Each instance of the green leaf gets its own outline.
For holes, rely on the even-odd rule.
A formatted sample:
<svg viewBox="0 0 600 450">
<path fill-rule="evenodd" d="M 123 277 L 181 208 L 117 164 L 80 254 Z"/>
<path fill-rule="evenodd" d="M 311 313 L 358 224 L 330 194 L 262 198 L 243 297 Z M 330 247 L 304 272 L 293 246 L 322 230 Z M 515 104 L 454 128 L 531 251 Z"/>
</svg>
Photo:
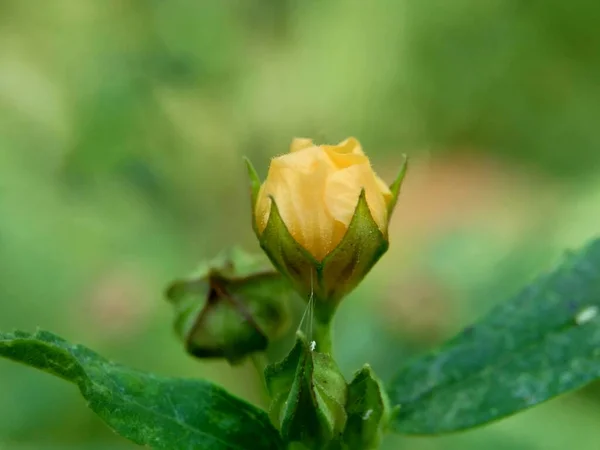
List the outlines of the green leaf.
<svg viewBox="0 0 600 450">
<path fill-rule="evenodd" d="M 538 279 L 509 301 L 496 307 L 479 323 L 466 329 L 439 349 L 408 364 L 394 380 L 389 391 L 391 403 L 401 408 L 392 421 L 394 431 L 410 434 L 435 434 L 467 429 L 505 417 L 538 404 L 563 393 L 577 389 L 600 377 L 600 240 L 596 240 L 578 253 L 569 255 L 555 271 Z"/>
<path fill-rule="evenodd" d="M 113 430 L 136 443 L 156 449 L 175 450 L 201 449 L 228 450 L 246 450 L 250 441 L 255 449 L 284 449 L 278 434 L 263 411 L 231 395 L 218 386 L 203 380 L 168 378 L 127 368 L 108 361 L 89 349 L 79 345 L 73 345 L 48 332 L 39 331 L 34 334 L 19 332 L 4 334 L 0 333 L 0 355 L 50 373 L 76 384 L 92 410 L 102 418 Z"/>
<path fill-rule="evenodd" d="M 348 417 L 343 438 L 346 450 L 366 450 L 379 448 L 380 440 L 389 415 L 389 408 L 387 396 L 380 382 L 374 375 L 369 365 L 365 365 L 356 375 L 348 387 L 348 395 L 346 409 Z"/>
</svg>

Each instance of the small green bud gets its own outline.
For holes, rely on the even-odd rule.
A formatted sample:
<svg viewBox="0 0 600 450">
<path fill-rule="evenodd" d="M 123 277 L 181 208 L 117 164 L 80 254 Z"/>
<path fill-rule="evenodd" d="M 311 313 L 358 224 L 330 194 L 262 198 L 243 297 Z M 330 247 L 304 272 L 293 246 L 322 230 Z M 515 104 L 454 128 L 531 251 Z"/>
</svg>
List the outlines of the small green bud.
<svg viewBox="0 0 600 450">
<path fill-rule="evenodd" d="M 265 379 L 272 401 L 269 414 L 273 423 L 280 431 L 285 441 L 301 443 L 310 449 L 336 448 L 340 441 L 346 423 L 347 417 L 344 407 L 346 403 L 347 391 L 346 383 L 335 362 L 329 355 L 313 351 L 302 333 L 298 332 L 295 346 L 282 362 L 268 366 L 265 371 Z"/>
<path fill-rule="evenodd" d="M 266 350 L 270 340 L 277 339 L 286 331 L 290 324 L 288 305 L 288 299 L 292 291 L 288 283 L 269 263 L 262 255 L 258 256 L 248 254 L 237 248 L 222 253 L 212 260 L 205 263 L 189 278 L 173 282 L 168 288 L 166 296 L 176 309 L 175 330 L 185 344 L 187 352 L 199 358 L 225 358 L 232 364 L 237 364 L 250 354 Z"/>
<path fill-rule="evenodd" d="M 380 381 L 375 377 L 369 365 L 365 365 L 356 375 L 348 387 L 348 394 L 346 408 L 348 418 L 343 437 L 344 449 L 349 450 L 369 450 L 379 448 L 381 438 L 388 421 L 390 412 L 389 401 Z"/>
</svg>

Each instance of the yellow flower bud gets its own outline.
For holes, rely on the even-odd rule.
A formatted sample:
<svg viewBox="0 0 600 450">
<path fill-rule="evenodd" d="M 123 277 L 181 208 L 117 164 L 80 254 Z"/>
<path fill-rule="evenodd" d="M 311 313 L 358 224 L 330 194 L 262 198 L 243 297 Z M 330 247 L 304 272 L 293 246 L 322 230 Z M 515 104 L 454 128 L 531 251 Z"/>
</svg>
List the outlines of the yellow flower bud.
<svg viewBox="0 0 600 450">
<path fill-rule="evenodd" d="M 255 218 L 258 232 L 262 233 L 266 227 L 271 209 L 272 199 L 276 202 L 282 219 L 292 237 L 318 261 L 322 261 L 341 241 L 347 231 L 357 206 L 361 191 L 364 189 L 368 207 L 374 220 L 382 233 L 387 233 L 388 217 L 387 208 L 393 198 L 389 188 L 374 172 L 358 141 L 352 137 L 336 145 L 315 146 L 310 139 L 296 139 L 291 143 L 290 153 L 274 158 L 271 163 L 267 178 L 259 191 L 255 207 Z"/>
<path fill-rule="evenodd" d="M 388 248 L 388 225 L 406 169 L 406 160 L 394 184 L 389 187 L 375 174 L 358 141 L 352 137 L 336 145 L 316 145 L 309 139 L 293 139 L 289 153 L 272 159 L 266 180 L 261 184 L 252 166 L 248 163 L 252 183 L 253 225 L 261 246 L 276 267 L 290 279 L 302 295 L 314 294 L 317 299 L 331 303 L 331 311 L 339 299 L 352 290 Z"/>
</svg>

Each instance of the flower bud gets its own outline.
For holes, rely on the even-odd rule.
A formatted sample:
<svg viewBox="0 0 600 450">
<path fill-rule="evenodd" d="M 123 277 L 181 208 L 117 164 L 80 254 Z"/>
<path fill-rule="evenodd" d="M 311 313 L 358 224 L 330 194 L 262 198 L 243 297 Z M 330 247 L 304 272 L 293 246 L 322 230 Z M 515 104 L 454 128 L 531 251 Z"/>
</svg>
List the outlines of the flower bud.
<svg viewBox="0 0 600 450">
<path fill-rule="evenodd" d="M 343 376 L 333 359 L 328 355 L 312 350 L 304 335 L 299 332 L 294 346 L 287 357 L 281 362 L 267 366 L 265 370 L 265 381 L 272 400 L 269 413 L 272 422 L 280 431 L 282 436 L 286 442 L 300 442 L 310 449 L 330 448 L 330 444 L 340 441 L 347 421 L 347 415 L 344 408 L 347 397 L 347 386 Z"/>
<path fill-rule="evenodd" d="M 382 384 L 373 373 L 369 365 L 365 365 L 361 370 L 356 373 L 354 378 L 348 386 L 346 412 L 348 417 L 343 437 L 344 448 L 348 450 L 366 450 L 379 448 L 380 441 L 387 426 L 391 414 L 389 400 Z"/>
<path fill-rule="evenodd" d="M 214 259 L 201 266 L 195 274 L 187 279 L 175 281 L 169 287 L 166 294 L 176 310 L 175 330 L 185 344 L 187 352 L 199 358 L 225 358 L 232 364 L 237 364 L 251 353 L 265 350 L 270 341 L 279 337 L 285 332 L 289 324 L 288 298 L 292 292 L 288 282 L 277 272 L 271 266 L 263 255 L 254 256 L 235 248 L 219 255 Z"/>
<path fill-rule="evenodd" d="M 253 226 L 262 247 L 277 269 L 287 276 L 302 295 L 314 294 L 317 300 L 328 302 L 334 308 L 338 301 L 356 286 L 388 248 L 388 225 L 406 169 L 406 160 L 395 182 L 389 188 L 372 170 L 369 160 L 356 139 L 350 137 L 337 145 L 315 145 L 309 139 L 294 139 L 289 153 L 272 159 L 266 180 L 262 185 L 250 163 L 248 165 L 252 188 Z"/>
</svg>

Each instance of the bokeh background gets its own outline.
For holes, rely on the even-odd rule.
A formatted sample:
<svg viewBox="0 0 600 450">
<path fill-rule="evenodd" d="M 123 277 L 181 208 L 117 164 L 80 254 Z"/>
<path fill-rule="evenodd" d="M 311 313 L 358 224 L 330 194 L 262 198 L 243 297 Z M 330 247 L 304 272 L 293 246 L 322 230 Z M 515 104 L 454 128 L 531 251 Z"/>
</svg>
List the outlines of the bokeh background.
<svg viewBox="0 0 600 450">
<path fill-rule="evenodd" d="M 578 247 L 597 232 L 600 215 L 600 56 L 600 5 L 588 0 L 427 0 L 240 0 L 236 1 L 160 0 L 1 0 L 0 5 L 0 330 L 45 328 L 132 366 L 168 375 L 207 377 L 255 403 L 264 401 L 251 364 L 233 368 L 221 362 L 200 362 L 187 357 L 172 331 L 172 312 L 162 296 L 166 284 L 233 243 L 258 252 L 249 221 L 247 181 L 241 156 L 249 156 L 264 177 L 270 157 L 285 152 L 293 135 L 313 137 L 320 143 L 333 143 L 351 135 L 359 138 L 381 176 L 391 182 L 405 152 L 413 162 L 391 226 L 391 249 L 358 290 L 345 301 L 336 320 L 335 346 L 340 365 L 348 377 L 367 360 L 386 381 L 408 357 L 435 346 L 558 261 L 564 249 Z M 55 378 L 0 360 L 0 449 L 134 449 L 132 445 L 114 435 L 87 408 L 74 387 Z M 438 438 L 387 437 L 385 449 L 426 450 L 478 449 L 509 450 L 597 449 L 600 438 L 600 390 L 593 386 L 476 431 Z"/>
</svg>

